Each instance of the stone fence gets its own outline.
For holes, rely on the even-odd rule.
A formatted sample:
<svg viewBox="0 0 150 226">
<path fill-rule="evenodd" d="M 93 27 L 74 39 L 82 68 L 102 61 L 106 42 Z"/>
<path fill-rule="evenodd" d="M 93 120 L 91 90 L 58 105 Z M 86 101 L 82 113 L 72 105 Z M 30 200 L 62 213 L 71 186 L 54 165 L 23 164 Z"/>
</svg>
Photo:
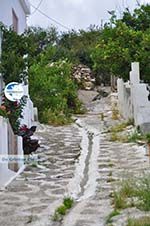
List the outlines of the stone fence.
<svg viewBox="0 0 150 226">
<path fill-rule="evenodd" d="M 130 81 L 124 83 L 122 79 L 118 79 L 117 83 L 118 97 L 118 105 L 120 113 L 126 120 L 130 119 L 134 119 L 135 124 L 136 126 L 140 126 L 141 130 L 145 133 L 150 133 L 150 102 L 148 99 L 149 93 L 148 88 L 148 84 L 140 82 L 140 78 L 139 63 L 135 62 L 136 63 L 132 63 L 132 69 L 130 73 Z"/>
</svg>

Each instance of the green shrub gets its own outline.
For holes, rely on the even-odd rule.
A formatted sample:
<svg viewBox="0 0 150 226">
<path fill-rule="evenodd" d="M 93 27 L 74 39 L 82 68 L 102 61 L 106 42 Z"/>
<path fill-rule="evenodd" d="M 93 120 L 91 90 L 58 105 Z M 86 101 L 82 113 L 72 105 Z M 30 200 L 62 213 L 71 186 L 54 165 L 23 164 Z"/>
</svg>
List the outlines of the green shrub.
<svg viewBox="0 0 150 226">
<path fill-rule="evenodd" d="M 46 123 L 59 125 L 65 124 L 71 121 L 70 118 L 72 113 L 79 113 L 81 109 L 81 104 L 77 96 L 77 88 L 74 82 L 71 77 L 71 72 L 72 66 L 69 62 L 60 60 L 61 61 L 50 63 L 44 66 L 43 60 L 43 56 L 41 56 L 41 62 L 33 65 L 30 69 L 30 91 L 31 97 L 34 103 L 38 107 L 39 113 L 39 118 L 41 122 Z"/>
</svg>

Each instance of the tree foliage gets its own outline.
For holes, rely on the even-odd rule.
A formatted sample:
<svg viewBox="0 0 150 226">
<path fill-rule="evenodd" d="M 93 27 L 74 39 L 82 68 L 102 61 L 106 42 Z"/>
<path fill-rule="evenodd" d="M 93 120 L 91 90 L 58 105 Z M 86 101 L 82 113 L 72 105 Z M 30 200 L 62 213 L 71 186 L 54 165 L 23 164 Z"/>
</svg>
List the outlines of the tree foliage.
<svg viewBox="0 0 150 226">
<path fill-rule="evenodd" d="M 46 29 L 39 27 L 30 27 L 26 30 L 25 34 L 28 45 L 28 50 L 29 56 L 28 63 L 29 61 L 29 66 L 33 64 L 36 60 L 37 62 L 39 58 L 38 57 L 48 46 L 52 46 L 57 43 L 58 37 L 58 32 L 56 28 L 54 27 L 50 27 Z"/>
<path fill-rule="evenodd" d="M 68 54 L 67 54 L 74 64 L 75 63 L 79 63 L 84 64 L 92 68 L 92 64 L 93 64 L 92 60 L 90 56 L 93 48 L 98 41 L 101 31 L 102 30 L 98 27 L 94 26 L 90 26 L 86 31 L 84 30 L 79 30 L 78 32 L 74 30 L 68 32 L 62 33 L 62 34 L 58 42 L 58 46 L 59 50 L 62 49 L 66 52 L 70 53 Z"/>
<path fill-rule="evenodd" d="M 136 8 L 132 14 L 129 9 L 130 8 L 126 8 L 126 9 L 123 13 L 123 18 L 120 20 L 123 22 L 129 27 L 137 31 L 137 30 L 144 31 L 145 31 L 150 28 L 150 5 L 148 4 L 146 5 L 141 5 L 141 7 L 137 8 L 137 10 Z"/>
<path fill-rule="evenodd" d="M 150 40 L 150 26 L 149 22 L 150 18 L 150 5 L 142 5 L 139 9 L 135 9 L 132 15 L 126 8 L 126 10 L 123 15 L 122 19 L 117 20 L 113 14 L 113 19 L 111 20 L 113 24 L 106 24 L 100 37 L 98 44 L 93 50 L 91 57 L 92 57 L 94 63 L 93 67 L 96 72 L 101 74 L 102 73 L 105 78 L 105 75 L 114 75 L 122 78 L 128 80 L 129 76 L 130 66 L 131 62 L 135 62 L 136 61 L 140 62 L 141 70 L 141 77 L 145 82 L 150 82 L 149 74 L 150 68 L 150 54 L 149 56 L 150 48 L 149 42 Z"/>
<path fill-rule="evenodd" d="M 75 113 L 80 111 L 81 104 L 78 100 L 77 95 L 77 88 L 73 81 L 71 77 L 71 72 L 72 66 L 69 62 L 62 60 L 55 62 L 49 61 L 49 63 L 45 60 L 43 58 L 45 59 L 45 55 L 41 55 L 41 59 L 38 64 L 34 63 L 30 69 L 30 92 L 35 105 L 39 108 L 39 115 L 42 122 L 48 123 L 59 124 L 63 124 L 69 120 L 70 120 L 71 113 Z"/>
<path fill-rule="evenodd" d="M 149 77 L 150 66 L 150 4 L 138 6 L 132 13 L 128 8 L 124 11 L 121 19 L 117 19 L 115 11 L 110 11 L 111 17 L 110 22 L 101 27 L 91 26 L 86 30 L 81 30 L 77 31 L 73 30 L 59 34 L 56 28 L 52 27 L 47 29 L 31 27 L 23 35 L 18 35 L 11 30 L 6 29 L 2 26 L 3 31 L 2 58 L 2 62 L 0 68 L 6 83 L 12 81 L 23 81 L 27 74 L 27 65 L 29 69 L 30 91 L 31 97 L 35 103 L 39 108 L 40 119 L 44 122 L 56 121 L 59 120 L 63 124 L 65 119 L 69 118 L 71 112 L 76 112 L 81 108 L 77 98 L 77 88 L 71 76 L 72 72 L 71 69 L 73 64 L 77 64 L 81 63 L 86 65 L 93 69 L 98 82 L 110 83 L 110 76 L 113 75 L 120 77 L 128 81 L 131 62 L 137 61 L 140 62 L 141 74 L 141 78 L 145 81 L 150 83 L 150 75 Z M 29 57 L 24 58 L 25 55 Z"/>
<path fill-rule="evenodd" d="M 2 58 L 0 66 L 0 72 L 2 73 L 4 81 L 7 83 L 8 83 L 13 81 L 20 82 L 27 76 L 26 67 L 26 60 L 24 57 L 28 52 L 28 44 L 26 38 L 24 34 L 20 35 L 19 35 L 11 29 L 8 29 L 2 25 L 0 25 L 0 29 L 2 29 L 3 33 L 2 52 Z"/>
</svg>

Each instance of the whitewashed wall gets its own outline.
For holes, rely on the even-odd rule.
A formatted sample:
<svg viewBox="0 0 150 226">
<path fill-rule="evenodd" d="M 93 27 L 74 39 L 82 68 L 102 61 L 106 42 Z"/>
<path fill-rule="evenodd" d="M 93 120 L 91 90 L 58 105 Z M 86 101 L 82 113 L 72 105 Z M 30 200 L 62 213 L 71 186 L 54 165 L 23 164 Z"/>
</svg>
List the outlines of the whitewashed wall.
<svg viewBox="0 0 150 226">
<path fill-rule="evenodd" d="M 133 114 L 133 107 L 131 99 L 131 88 L 129 82 L 125 83 L 124 83 L 122 79 L 118 79 L 117 81 L 118 93 L 118 106 L 120 114 L 126 119 L 126 120 L 131 119 L 134 117 Z"/>
<path fill-rule="evenodd" d="M 30 15 L 30 5 L 28 0 L 0 0 L 0 22 L 1 22 L 6 25 L 6 26 L 11 27 L 13 22 L 12 12 L 12 8 L 14 10 L 16 15 L 18 19 L 18 32 L 19 34 L 23 33 L 27 26 L 26 18 L 29 13 Z M 3 155 L 7 157 L 8 153 L 8 127 L 7 120 L 0 116 L 0 155 Z M 0 161 L 0 187 L 5 185 L 9 181 L 17 174 L 8 168 L 8 163 L 1 163 Z M 32 101 L 28 98 L 27 106 L 25 107 L 24 112 L 24 116 L 25 118 L 23 123 L 29 125 L 27 126 L 31 126 L 33 117 L 33 105 Z M 17 137 L 18 149 L 18 155 L 23 157 L 22 139 L 21 137 Z M 0 94 L 4 86 L 2 78 L 0 76 Z M 20 161 L 19 164 L 19 170 L 24 167 L 24 163 Z M 1 94 L 0 96 L 0 106 L 1 104 Z M 26 92 L 28 91 L 27 89 Z"/>
<path fill-rule="evenodd" d="M 30 98 L 29 94 L 28 85 L 24 85 L 26 86 L 23 86 L 24 91 L 24 95 L 26 95 L 28 97 L 27 100 L 26 106 L 24 107 L 23 112 L 23 119 L 21 119 L 21 123 L 22 125 L 24 124 L 28 126 L 29 129 L 33 124 L 34 122 L 34 108 L 33 103 Z"/>
<path fill-rule="evenodd" d="M 3 157 L 7 158 L 8 156 L 8 120 L 0 116 L 0 187 L 2 187 L 6 185 L 11 179 L 17 175 L 17 172 L 15 172 L 9 169 L 8 166 L 8 162 L 6 161 L 2 161 L 1 157 Z M 20 156 L 23 160 L 23 154 L 22 141 L 22 137 L 17 137 L 18 151 L 18 156 Z M 18 171 L 22 169 L 24 167 L 24 163 L 23 161 L 19 161 L 18 163 L 19 167 Z"/>
<path fill-rule="evenodd" d="M 18 18 L 18 33 L 23 33 L 26 28 L 27 28 L 26 18 L 27 10 L 26 12 L 23 6 L 23 3 L 28 5 L 27 6 L 29 7 L 28 1 L 14 0 L 0 0 L 0 21 L 2 22 L 9 27 L 12 26 L 12 10 L 13 8 Z"/>
<path fill-rule="evenodd" d="M 34 110 L 33 103 L 30 98 L 28 98 L 26 106 L 24 107 L 23 114 L 23 119 L 21 119 L 21 123 L 23 126 L 23 124 L 27 125 L 28 129 L 29 128 L 33 125 L 34 121 Z"/>
<path fill-rule="evenodd" d="M 7 159 L 8 155 L 8 148 L 9 150 L 8 143 L 8 120 L 0 116 L 0 158 L 1 160 L 1 156 L 5 156 Z M 21 120 L 21 124 L 24 124 L 30 127 L 33 125 L 34 119 L 34 111 L 33 102 L 30 100 L 28 92 L 28 85 L 24 86 L 23 85 L 24 90 L 24 94 L 28 96 L 27 103 L 25 107 L 24 106 L 23 114 L 24 118 L 22 119 Z M 2 187 L 4 186 L 10 181 L 14 178 L 16 174 L 18 173 L 13 171 L 8 168 L 8 162 L 1 162 L 0 160 L 0 187 Z M 18 149 L 17 147 L 18 152 L 17 153 L 18 157 L 23 159 L 24 155 L 23 148 L 22 137 L 19 137 L 18 135 L 17 139 Z M 18 160 L 18 168 L 19 166 L 18 172 L 21 171 L 22 168 L 24 168 L 24 162 L 20 160 L 19 162 Z"/>
<path fill-rule="evenodd" d="M 149 92 L 147 90 L 147 84 L 143 83 L 140 83 L 140 76 L 139 63 L 135 62 L 136 63 L 132 63 L 132 70 L 130 73 L 130 82 L 126 83 L 124 83 L 122 79 L 118 79 L 117 85 L 118 91 L 118 104 L 119 110 L 122 116 L 126 119 L 128 119 L 133 118 L 136 126 L 140 126 L 143 132 L 146 133 L 150 133 L 150 102 L 148 99 Z"/>
<path fill-rule="evenodd" d="M 142 128 L 143 132 L 150 132 L 149 127 L 150 129 L 150 101 L 148 101 L 148 97 L 149 93 L 147 90 L 146 86 L 148 86 L 145 84 L 136 84 L 135 86 L 134 84 L 132 88 L 133 92 L 133 99 L 134 111 L 134 115 L 135 125 L 139 125 Z"/>
</svg>

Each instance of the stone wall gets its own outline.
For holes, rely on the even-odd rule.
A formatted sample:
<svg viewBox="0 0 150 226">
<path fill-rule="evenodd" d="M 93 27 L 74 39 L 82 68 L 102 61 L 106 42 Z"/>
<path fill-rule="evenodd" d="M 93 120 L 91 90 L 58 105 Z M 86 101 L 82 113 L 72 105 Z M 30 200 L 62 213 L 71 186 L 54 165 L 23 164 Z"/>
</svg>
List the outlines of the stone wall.
<svg viewBox="0 0 150 226">
<path fill-rule="evenodd" d="M 77 83 L 81 89 L 88 90 L 93 90 L 95 85 L 95 79 L 93 74 L 90 68 L 85 65 L 81 64 L 78 65 L 73 68 L 73 78 Z"/>
</svg>

